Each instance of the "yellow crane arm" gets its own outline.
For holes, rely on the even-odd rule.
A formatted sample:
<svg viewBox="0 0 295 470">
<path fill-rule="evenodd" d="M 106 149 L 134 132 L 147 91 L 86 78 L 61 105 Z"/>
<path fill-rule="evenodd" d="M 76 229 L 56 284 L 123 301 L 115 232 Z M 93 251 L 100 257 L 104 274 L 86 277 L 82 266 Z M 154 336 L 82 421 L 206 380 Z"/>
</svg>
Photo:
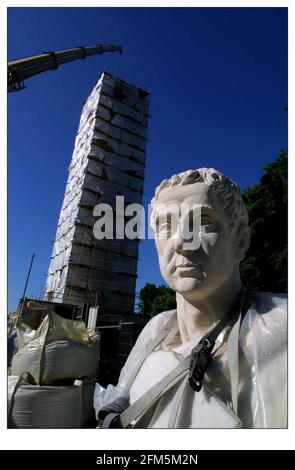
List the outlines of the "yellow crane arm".
<svg viewBox="0 0 295 470">
<path fill-rule="evenodd" d="M 84 59 L 89 56 L 102 54 L 108 52 L 118 52 L 122 53 L 122 46 L 118 45 L 96 45 L 92 46 L 79 46 L 75 48 L 54 52 L 45 52 L 41 54 L 16 60 L 10 61 L 8 63 L 8 91 L 11 92 L 19 91 L 25 88 L 24 84 L 24 80 L 35 75 L 42 73 L 48 70 L 52 70 L 57 69 L 60 65 L 79 59 Z"/>
</svg>

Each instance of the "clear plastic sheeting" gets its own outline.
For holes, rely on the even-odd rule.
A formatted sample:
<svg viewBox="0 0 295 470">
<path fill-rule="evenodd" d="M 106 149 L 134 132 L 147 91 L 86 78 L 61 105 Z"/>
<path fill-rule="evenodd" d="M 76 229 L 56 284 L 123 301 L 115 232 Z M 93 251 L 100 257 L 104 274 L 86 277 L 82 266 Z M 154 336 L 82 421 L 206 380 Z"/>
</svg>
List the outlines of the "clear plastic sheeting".
<svg viewBox="0 0 295 470">
<path fill-rule="evenodd" d="M 26 382 L 26 380 L 19 377 L 12 376 L 8 378 L 8 400 L 9 404 L 8 415 L 8 428 L 29 429 L 65 429 L 82 428 L 91 420 L 93 411 L 93 384 L 88 384 L 78 383 L 72 386 L 48 386 L 32 385 Z"/>
<path fill-rule="evenodd" d="M 38 330 L 22 329 L 18 329 L 18 336 L 20 339 L 20 346 L 18 351 L 13 358 L 11 369 L 12 375 L 20 375 L 26 372 L 32 376 L 36 384 L 45 384 L 50 385 L 58 383 L 68 383 L 77 379 L 87 378 L 94 380 L 97 376 L 99 357 L 99 341 L 93 343 L 89 337 L 84 322 L 68 320 L 61 317 L 53 312 L 51 312 L 45 317 Z"/>
<path fill-rule="evenodd" d="M 256 296 L 256 305 L 250 308 L 241 328 L 241 335 L 242 363 L 241 368 L 245 367 L 248 374 L 241 377 L 240 386 L 240 395 L 245 398 L 240 404 L 240 412 L 246 427 L 263 428 L 287 428 L 287 313 L 286 296 L 267 293 Z M 247 413 L 250 407 L 251 413 Z"/>
<path fill-rule="evenodd" d="M 237 348 L 227 348 L 227 335 L 219 336 L 216 343 L 219 350 L 207 370 L 202 391 L 196 394 L 187 383 L 187 375 L 159 398 L 158 402 L 150 408 L 134 423 L 135 427 L 167 428 L 176 407 L 179 409 L 172 426 L 178 428 L 287 428 L 287 313 L 286 296 L 268 293 L 252 293 L 250 299 L 251 305 L 242 323 L 239 334 L 236 338 L 239 354 L 237 358 L 228 355 Z M 165 375 L 171 371 L 187 356 L 200 338 L 196 338 L 194 342 L 186 347 L 181 342 L 177 321 L 176 311 L 169 311 L 158 315 L 151 320 L 141 333 L 122 370 L 117 386 L 109 385 L 106 389 L 96 384 L 94 399 L 94 406 L 97 414 L 100 408 L 110 403 L 120 396 L 126 397 L 132 405 Z M 151 343 L 169 323 L 169 330 L 160 345 L 143 360 Z M 234 395 L 228 364 L 234 362 L 238 364 L 238 383 L 237 396 Z M 233 403 L 237 403 L 237 411 L 233 412 Z"/>
</svg>

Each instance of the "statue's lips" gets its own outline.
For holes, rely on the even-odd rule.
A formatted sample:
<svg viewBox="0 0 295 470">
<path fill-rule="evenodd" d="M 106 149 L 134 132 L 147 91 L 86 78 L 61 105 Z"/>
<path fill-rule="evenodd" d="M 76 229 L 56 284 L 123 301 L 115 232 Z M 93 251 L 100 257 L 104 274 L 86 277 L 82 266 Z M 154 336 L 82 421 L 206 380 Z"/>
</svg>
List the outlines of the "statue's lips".
<svg viewBox="0 0 295 470">
<path fill-rule="evenodd" d="M 178 272 L 180 276 L 186 277 L 184 276 L 193 277 L 196 275 L 198 276 L 202 275 L 202 270 L 200 265 L 197 265 L 189 263 L 184 263 L 186 264 L 181 264 L 176 266 L 176 272 Z"/>
</svg>

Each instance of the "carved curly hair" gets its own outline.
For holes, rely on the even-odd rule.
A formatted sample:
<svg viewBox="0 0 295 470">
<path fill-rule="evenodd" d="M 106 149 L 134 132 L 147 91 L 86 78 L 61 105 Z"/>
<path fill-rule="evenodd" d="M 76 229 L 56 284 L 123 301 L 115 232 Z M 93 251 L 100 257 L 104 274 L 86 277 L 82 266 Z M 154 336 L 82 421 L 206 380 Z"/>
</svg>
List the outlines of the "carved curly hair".
<svg viewBox="0 0 295 470">
<path fill-rule="evenodd" d="M 156 188 L 155 195 L 151 201 L 152 208 L 151 221 L 152 227 L 155 227 L 154 215 L 154 207 L 161 191 L 169 187 L 198 183 L 205 183 L 217 193 L 217 196 L 223 207 L 223 209 L 228 221 L 228 228 L 230 233 L 236 225 L 241 228 L 248 226 L 249 219 L 247 211 L 240 192 L 239 186 L 234 182 L 228 178 L 222 173 L 212 168 L 198 168 L 200 169 L 190 170 L 174 175 L 169 179 L 163 180 L 160 185 Z"/>
</svg>

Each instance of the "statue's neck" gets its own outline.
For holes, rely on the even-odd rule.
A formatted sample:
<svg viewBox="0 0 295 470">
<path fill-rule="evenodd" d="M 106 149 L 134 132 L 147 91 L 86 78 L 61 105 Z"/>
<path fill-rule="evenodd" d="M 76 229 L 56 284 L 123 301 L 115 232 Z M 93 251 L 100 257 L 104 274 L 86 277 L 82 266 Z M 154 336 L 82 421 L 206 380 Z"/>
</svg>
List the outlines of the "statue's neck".
<svg viewBox="0 0 295 470">
<path fill-rule="evenodd" d="M 176 294 L 177 306 L 177 312 L 178 322 L 182 343 L 185 343 L 192 340 L 197 337 L 206 333 L 211 328 L 225 315 L 226 315 L 233 306 L 241 290 L 242 285 L 238 271 L 234 276 L 222 285 L 208 297 L 198 300 L 196 295 L 186 299 L 182 294 Z"/>
</svg>

